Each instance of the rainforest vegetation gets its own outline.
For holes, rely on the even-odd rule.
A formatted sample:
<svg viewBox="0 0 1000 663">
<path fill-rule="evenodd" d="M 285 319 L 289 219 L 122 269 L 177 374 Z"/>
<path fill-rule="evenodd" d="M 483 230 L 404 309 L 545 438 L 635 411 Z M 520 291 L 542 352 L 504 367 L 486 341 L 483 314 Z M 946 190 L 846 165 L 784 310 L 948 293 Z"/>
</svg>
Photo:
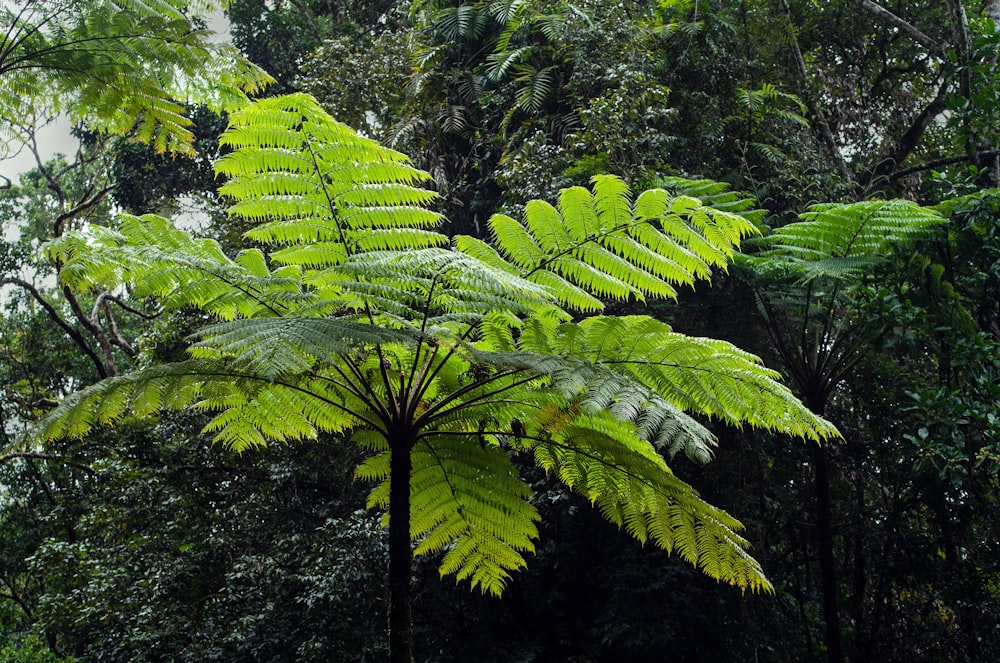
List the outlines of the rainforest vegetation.
<svg viewBox="0 0 1000 663">
<path fill-rule="evenodd" d="M 0 663 L 92 661 L 831 661 L 994 661 L 1000 646 L 1000 1 L 582 0 L 9 0 L 0 7 L 0 156 L 31 155 L 34 167 L 0 174 Z M 70 123 L 74 140 L 53 157 L 44 148 L 51 123 Z"/>
</svg>

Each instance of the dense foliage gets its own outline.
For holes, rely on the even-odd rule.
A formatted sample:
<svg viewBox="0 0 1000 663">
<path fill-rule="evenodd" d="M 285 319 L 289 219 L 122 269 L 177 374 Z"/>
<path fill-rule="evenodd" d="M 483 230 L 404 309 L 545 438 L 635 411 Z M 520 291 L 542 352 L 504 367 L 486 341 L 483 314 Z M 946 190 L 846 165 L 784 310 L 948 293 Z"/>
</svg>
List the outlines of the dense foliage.
<svg viewBox="0 0 1000 663">
<path fill-rule="evenodd" d="M 714 660 L 986 661 L 1000 651 L 997 530 L 1000 456 L 1000 269 L 997 119 L 998 4 L 955 0 L 707 3 L 683 0 L 561 3 L 537 0 L 233 1 L 228 8 L 235 45 L 278 80 L 269 92 L 310 91 L 333 116 L 406 155 L 430 175 L 446 225 L 436 229 L 481 252 L 500 240 L 488 220 L 498 213 L 515 222 L 549 208 L 521 206 L 537 197 L 560 209 L 559 191 L 613 171 L 635 192 L 657 188 L 741 215 L 762 232 L 727 269 L 694 289 L 678 288 L 678 305 L 596 296 L 608 315 L 650 315 L 685 334 L 727 339 L 781 372 L 803 402 L 837 426 L 844 440 L 817 446 L 701 418 L 719 442 L 706 466 L 678 454 L 669 464 L 675 476 L 736 517 L 775 593 L 745 595 L 619 533 L 575 494 L 522 454 L 510 458 L 539 516 L 534 551 L 497 599 L 439 579 L 440 556 L 416 558 L 413 568 L 413 626 L 418 660 L 579 661 Z M 7 40 L 0 56 L 0 105 L 8 137 L 31 150 L 33 134 L 23 103 L 40 117 L 64 109 L 80 120 L 80 154 L 46 162 L 2 191 L 2 261 L 0 513 L 0 660 L 385 660 L 388 539 L 364 501 L 372 485 L 350 480 L 353 468 L 367 457 L 330 434 L 235 455 L 200 433 L 209 417 L 174 414 L 29 448 L 21 440 L 25 428 L 77 389 L 136 368 L 184 360 L 189 336 L 210 320 L 200 310 L 143 304 L 120 288 L 70 289 L 53 280 L 66 263 L 37 252 L 42 242 L 109 219 L 118 211 L 169 216 L 198 204 L 198 225 L 232 261 L 255 220 L 224 216 L 211 169 L 227 119 L 213 115 L 221 100 L 201 84 L 180 95 L 181 70 L 220 51 L 199 31 L 168 19 L 205 3 L 50 3 L 34 0 L 4 10 Z M 258 89 L 263 75 L 222 57 L 203 71 L 210 77 L 244 76 L 244 89 Z M 139 23 L 148 34 L 190 37 L 149 47 L 117 38 Z M 117 105 L 100 81 L 110 75 L 142 93 Z M 85 30 L 114 37 L 103 52 L 74 46 Z M 76 72 L 47 69 L 60 53 L 72 58 Z M 161 76 L 142 57 L 174 66 Z M 530 248 L 511 254 L 533 270 Z"/>
</svg>

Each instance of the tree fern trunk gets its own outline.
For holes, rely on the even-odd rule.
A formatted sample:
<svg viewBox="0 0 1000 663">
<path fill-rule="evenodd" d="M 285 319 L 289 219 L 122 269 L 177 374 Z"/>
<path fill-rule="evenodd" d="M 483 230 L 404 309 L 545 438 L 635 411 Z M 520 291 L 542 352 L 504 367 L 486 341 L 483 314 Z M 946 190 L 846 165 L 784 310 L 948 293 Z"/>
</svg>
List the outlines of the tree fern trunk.
<svg viewBox="0 0 1000 663">
<path fill-rule="evenodd" d="M 409 439 L 389 439 L 391 447 L 390 472 L 389 536 L 389 663 L 412 663 L 414 659 L 410 587 L 412 559 L 412 551 L 410 541 L 410 477 L 412 464 Z"/>
<path fill-rule="evenodd" d="M 817 445 L 813 452 L 816 477 L 816 515 L 818 534 L 819 561 L 821 576 L 822 599 L 825 624 L 825 640 L 829 663 L 840 663 L 844 660 L 838 596 L 839 591 L 834 550 L 832 515 L 832 503 L 829 470 L 829 460 L 824 447 Z"/>
</svg>

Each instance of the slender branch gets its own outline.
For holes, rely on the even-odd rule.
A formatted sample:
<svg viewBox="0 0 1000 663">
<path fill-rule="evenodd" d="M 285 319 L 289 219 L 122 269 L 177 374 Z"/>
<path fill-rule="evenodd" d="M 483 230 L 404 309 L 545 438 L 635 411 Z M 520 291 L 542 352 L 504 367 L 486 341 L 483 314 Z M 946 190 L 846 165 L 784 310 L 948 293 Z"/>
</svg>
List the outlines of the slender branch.
<svg viewBox="0 0 1000 663">
<path fill-rule="evenodd" d="M 47 453 L 25 452 L 12 452 L 0 456 L 0 464 L 17 459 L 26 459 L 49 460 L 58 461 L 64 465 L 80 469 L 93 476 L 99 475 L 93 468 L 83 464 L 70 461 L 64 459 Z"/>
<path fill-rule="evenodd" d="M 103 363 L 106 373 L 111 376 L 118 374 L 114 359 L 112 345 L 104 331 L 96 321 L 92 319 L 85 313 L 76 297 L 68 286 L 62 286 L 62 292 L 77 319 L 94 338 L 101 349 L 103 356 Z"/>
<path fill-rule="evenodd" d="M 910 23 L 883 7 L 869 0 L 852 0 L 866 10 L 892 26 L 926 48 L 934 55 L 940 59 L 946 59 L 948 50 L 935 40 L 925 34 Z"/>
<path fill-rule="evenodd" d="M 971 162 L 986 157 L 991 157 L 1000 156 L 1000 149 L 990 149 L 968 154 L 946 157 L 933 160 L 897 171 L 888 176 L 888 180 L 895 180 L 909 175 L 915 173 L 964 162 Z"/>
<path fill-rule="evenodd" d="M 311 12 L 307 8 L 301 0 L 290 0 L 303 18 L 312 36 L 318 41 L 322 41 L 322 36 L 315 20 Z"/>
<path fill-rule="evenodd" d="M 27 143 L 31 152 L 34 157 L 38 171 L 44 176 L 49 188 L 56 196 L 58 200 L 58 209 L 65 209 L 65 194 L 61 186 L 55 179 L 50 171 L 42 160 L 40 151 L 37 142 L 37 137 L 35 131 L 28 131 Z"/>
<path fill-rule="evenodd" d="M 44 298 L 35 286 L 21 279 L 10 277 L 0 278 L 0 285 L 15 285 L 27 291 L 32 297 L 46 312 L 53 321 L 68 335 L 93 362 L 97 369 L 99 375 L 102 379 L 109 376 L 100 357 L 89 345 L 83 335 L 62 318 L 53 305 Z"/>
<path fill-rule="evenodd" d="M 120 333 L 110 305 L 105 298 L 102 302 L 102 307 L 111 337 L 112 342 L 125 352 L 129 358 L 134 359 L 137 355 L 136 351 L 130 343 L 124 339 Z"/>
<path fill-rule="evenodd" d="M 11 583 L 5 580 L 5 584 L 7 584 L 11 591 L 7 593 L 0 593 L 0 597 L 14 601 L 18 605 L 28 618 L 29 620 L 33 620 L 33 612 L 20 594 L 15 592 Z"/>
<path fill-rule="evenodd" d="M 145 313 L 125 303 L 123 300 L 107 291 L 105 297 L 106 301 L 115 303 L 121 308 L 126 311 L 147 320 L 152 320 L 158 318 L 163 312 L 162 310 L 152 314 Z"/>
<path fill-rule="evenodd" d="M 904 135 L 897 142 L 891 155 L 882 161 L 868 177 L 865 184 L 869 184 L 887 175 L 897 165 L 903 162 L 916 148 L 927 129 L 947 108 L 946 98 L 948 94 L 951 81 L 946 78 L 942 83 L 934 99 L 920 112 Z M 899 179 L 898 175 L 888 179 Z"/>
<path fill-rule="evenodd" d="M 59 237 L 62 235 L 64 224 L 69 221 L 101 204 L 110 192 L 114 189 L 116 185 L 109 185 L 86 200 L 83 200 L 74 207 L 62 213 L 57 216 L 53 226 L 53 237 Z"/>
</svg>

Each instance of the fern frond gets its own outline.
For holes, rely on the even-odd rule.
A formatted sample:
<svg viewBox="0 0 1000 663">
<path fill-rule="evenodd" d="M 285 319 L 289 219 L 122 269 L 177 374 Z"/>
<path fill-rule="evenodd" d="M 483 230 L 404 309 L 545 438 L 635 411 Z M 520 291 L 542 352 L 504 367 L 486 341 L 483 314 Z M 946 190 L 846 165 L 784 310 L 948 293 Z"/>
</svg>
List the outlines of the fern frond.
<svg viewBox="0 0 1000 663">
<path fill-rule="evenodd" d="M 833 426 L 807 409 L 778 379 L 778 374 L 762 365 L 760 359 L 725 342 L 676 334 L 665 324 L 645 316 L 601 316 L 587 319 L 579 323 L 527 321 L 520 334 L 520 349 L 527 353 L 552 354 L 583 360 L 570 370 L 553 374 L 553 387 L 563 389 L 570 398 L 593 385 L 614 384 L 601 374 L 606 371 L 643 386 L 678 409 L 708 416 L 739 426 L 746 424 L 818 441 L 838 435 Z"/>
<path fill-rule="evenodd" d="M 185 103 L 204 104 L 217 111 L 231 110 L 248 103 L 246 93 L 259 91 L 274 79 L 244 58 L 231 44 L 214 43 L 210 31 L 198 29 L 188 16 L 192 11 L 202 17 L 219 7 L 214 1 L 194 7 L 175 0 L 117 2 L 97 0 L 86 3 L 45 4 L 45 11 L 11 14 L 10 33 L 23 36 L 5 45 L 5 88 L 10 86 L 18 100 L 13 104 L 7 94 L 0 94 L 0 115 L 20 123 L 28 116 L 64 113 L 95 131 L 131 135 L 161 151 L 192 152 L 191 122 L 185 115 Z"/>
<path fill-rule="evenodd" d="M 327 378 L 312 376 L 286 382 L 276 382 L 269 376 L 236 369 L 231 363 L 216 359 L 193 359 L 188 361 L 151 367 L 107 379 L 71 395 L 37 424 L 33 433 L 44 439 L 83 435 L 96 426 L 111 424 L 128 416 L 145 417 L 164 409 L 194 408 L 221 411 L 203 430 L 216 433 L 215 440 L 239 452 L 268 442 L 315 437 L 316 431 L 342 432 L 361 423 L 372 424 L 363 403 L 358 402 L 352 390 Z"/>
<path fill-rule="evenodd" d="M 551 421 L 541 420 L 525 439 L 524 446 L 532 451 L 539 465 L 557 476 L 572 489 L 590 500 L 608 520 L 625 529 L 642 543 L 649 540 L 667 551 L 675 552 L 710 576 L 746 589 L 771 591 L 771 587 L 758 563 L 747 553 L 748 543 L 736 533 L 743 526 L 726 513 L 704 502 L 693 488 L 674 476 L 657 453 L 628 426 L 606 413 L 587 413 Z"/>
<path fill-rule="evenodd" d="M 644 191 L 632 204 L 624 183 L 611 176 L 594 177 L 592 192 L 578 187 L 562 191 L 558 209 L 541 201 L 531 201 L 526 207 L 522 223 L 502 214 L 492 217 L 489 224 L 499 253 L 526 278 L 552 288 L 552 293 L 562 305 L 586 311 L 600 310 L 599 300 L 603 298 L 621 299 L 654 297 L 675 298 L 677 285 L 693 283 L 696 279 L 709 277 L 712 267 L 725 268 L 743 238 L 757 232 L 755 225 L 740 215 L 705 207 L 696 199 L 685 197 L 672 198 L 665 190 Z M 472 244 L 461 238 L 455 243 L 459 250 Z"/>
<path fill-rule="evenodd" d="M 453 314 L 472 313 L 480 315 L 495 310 L 502 310 L 525 314 L 537 309 L 551 305 L 551 299 L 545 289 L 532 282 L 516 276 L 506 269 L 493 267 L 459 251 L 432 248 L 418 250 L 370 252 L 358 255 L 339 267 L 337 272 L 352 278 L 339 283 L 344 292 L 369 290 L 374 286 L 394 288 L 396 299 L 409 302 L 429 317 L 443 313 Z"/>
<path fill-rule="evenodd" d="M 701 201 L 703 205 L 722 211 L 735 214 L 741 216 L 760 228 L 767 211 L 758 207 L 755 200 L 747 197 L 741 193 L 732 191 L 728 183 L 705 179 L 699 180 L 677 177 L 665 177 L 658 181 L 658 185 L 676 195 L 682 195 L 695 198 Z"/>
<path fill-rule="evenodd" d="M 494 595 L 500 595 L 512 571 L 525 567 L 523 553 L 534 551 L 533 539 L 539 535 L 535 523 L 541 518 L 528 500 L 533 493 L 520 477 L 506 452 L 494 445 L 476 442 L 457 436 L 438 435 L 425 437 L 412 449 L 413 469 L 411 476 L 411 536 L 417 543 L 413 554 L 421 555 L 444 552 L 440 567 L 441 575 L 455 575 L 456 580 L 468 580 L 472 587 Z M 364 474 L 365 478 L 387 481 L 389 464 L 381 460 L 378 465 L 367 464 Z M 369 506 L 387 507 L 388 487 L 384 484 L 373 492 L 369 499 Z"/>
<path fill-rule="evenodd" d="M 275 316 L 315 304 L 316 296 L 302 289 L 301 276 L 294 268 L 269 271 L 262 253 L 254 251 L 241 253 L 235 260 L 228 258 L 215 241 L 195 238 L 174 226 L 169 220 L 153 215 L 135 216 L 121 215 L 117 230 L 93 225 L 83 231 L 67 234 L 46 244 L 44 249 L 49 257 L 62 263 L 60 280 L 76 290 L 99 290 L 128 285 L 134 298 L 153 297 L 165 308 L 196 307 L 218 318 L 230 320 L 239 317 Z"/>
<path fill-rule="evenodd" d="M 350 255 L 371 250 L 420 248 L 447 244 L 447 237 L 429 231 L 441 223 L 441 217 L 425 207 L 436 195 L 418 186 L 431 176 L 408 165 L 405 156 L 360 136 L 325 113 L 314 99 L 302 93 L 265 99 L 231 116 L 230 127 L 220 139 L 220 143 L 236 149 L 218 161 L 215 170 L 229 178 L 219 191 L 234 202 L 229 213 L 257 223 L 246 235 L 257 242 L 293 247 L 276 257 L 285 263 L 317 268 L 337 265 Z M 303 250 L 305 244 L 325 245 L 326 251 Z"/>
<path fill-rule="evenodd" d="M 230 358 L 236 370 L 250 373 L 268 379 L 300 375 L 312 371 L 315 366 L 336 364 L 340 357 L 355 354 L 359 347 L 393 343 L 398 344 L 413 345 L 418 341 L 415 334 L 382 326 L 334 318 L 303 318 L 283 317 L 246 320 L 211 325 L 203 328 L 196 335 L 201 340 L 191 348 L 192 356 L 208 358 Z"/>
<path fill-rule="evenodd" d="M 789 258 L 801 264 L 807 278 L 825 277 L 844 278 L 866 272 L 883 259 L 895 244 L 924 236 L 932 227 L 944 223 L 944 218 L 934 211 L 903 200 L 865 201 L 856 203 L 817 205 L 800 215 L 800 221 L 777 229 L 761 242 L 767 249 L 755 255 L 762 257 L 775 256 Z"/>
<path fill-rule="evenodd" d="M 435 16 L 436 27 L 442 34 L 447 41 L 470 40 L 477 40 L 485 28 L 487 22 L 485 14 L 481 13 L 476 3 L 470 3 L 440 10 Z"/>
</svg>

